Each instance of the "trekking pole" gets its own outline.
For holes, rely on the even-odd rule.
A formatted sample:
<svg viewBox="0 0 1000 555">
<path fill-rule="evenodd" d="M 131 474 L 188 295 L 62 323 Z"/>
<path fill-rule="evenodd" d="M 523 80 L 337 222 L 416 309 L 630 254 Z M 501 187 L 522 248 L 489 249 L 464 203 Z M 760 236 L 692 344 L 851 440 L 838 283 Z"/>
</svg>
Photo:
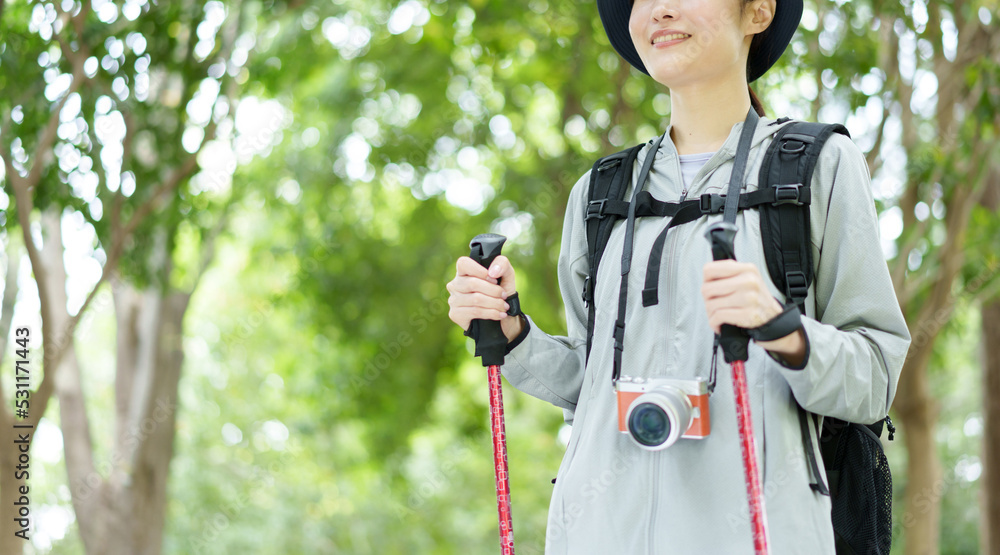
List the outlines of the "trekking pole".
<svg viewBox="0 0 1000 555">
<path fill-rule="evenodd" d="M 504 355 L 508 341 L 503 332 L 499 321 L 476 319 L 471 322 L 469 335 L 474 339 L 476 346 L 475 356 L 482 356 L 483 365 L 488 367 L 488 377 L 490 396 L 491 423 L 495 476 L 499 521 L 499 530 L 501 550 L 501 555 L 514 555 L 514 549 L 508 469 L 500 369 L 504 361 Z M 477 235 L 470 243 L 470 257 L 484 267 L 489 268 L 494 259 L 500 254 L 506 237 L 496 234 L 488 233 Z"/>
<path fill-rule="evenodd" d="M 721 327 L 721 342 L 726 362 L 731 364 L 736 406 L 738 430 L 745 474 L 755 553 L 759 555 L 768 553 L 768 535 L 763 495 L 756 455 L 756 449 L 744 363 L 748 357 L 748 349 L 749 337 L 743 329 L 724 323 Z M 734 250 L 734 239 L 737 229 L 735 225 L 727 222 L 720 222 L 711 226 L 705 235 L 711 243 L 714 260 L 735 259 Z"/>
</svg>

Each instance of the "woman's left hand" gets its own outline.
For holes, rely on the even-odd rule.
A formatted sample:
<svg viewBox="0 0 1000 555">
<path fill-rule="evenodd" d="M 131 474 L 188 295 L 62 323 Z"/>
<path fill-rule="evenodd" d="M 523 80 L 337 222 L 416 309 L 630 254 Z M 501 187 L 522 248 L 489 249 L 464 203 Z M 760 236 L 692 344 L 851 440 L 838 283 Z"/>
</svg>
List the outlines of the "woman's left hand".
<svg viewBox="0 0 1000 555">
<path fill-rule="evenodd" d="M 767 322 L 782 312 L 783 308 L 769 291 L 759 270 L 753 263 L 742 263 L 732 260 L 720 260 L 707 263 L 704 267 L 704 280 L 701 290 L 707 311 L 710 325 L 716 334 L 720 333 L 722 324 L 729 324 L 743 328 L 756 328 Z"/>
<path fill-rule="evenodd" d="M 705 265 L 702 290 L 710 325 L 716 334 L 720 333 L 722 324 L 729 324 L 744 328 L 756 328 L 771 320 L 783 311 L 781 304 L 769 291 L 757 267 L 749 263 L 740 263 L 733 260 L 711 261 Z M 806 341 L 804 332 L 800 329 L 784 337 L 770 341 L 756 341 L 759 346 L 783 358 L 787 363 L 797 367 L 802 366 L 806 351 Z"/>
</svg>

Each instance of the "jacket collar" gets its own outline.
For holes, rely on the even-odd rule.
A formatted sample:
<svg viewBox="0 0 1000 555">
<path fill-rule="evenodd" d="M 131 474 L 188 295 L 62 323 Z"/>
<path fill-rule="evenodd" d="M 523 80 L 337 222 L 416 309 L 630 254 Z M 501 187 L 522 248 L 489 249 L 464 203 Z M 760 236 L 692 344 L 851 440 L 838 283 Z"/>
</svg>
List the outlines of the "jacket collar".
<svg viewBox="0 0 1000 555">
<path fill-rule="evenodd" d="M 744 123 L 744 121 L 740 121 L 734 124 L 726 140 L 713 158 L 705 165 L 718 165 L 714 162 L 721 163 L 734 157 L 737 148 Z M 777 123 L 774 119 L 760 116 L 751 145 L 751 149 L 758 145 L 790 122 Z M 675 157 L 679 155 L 670 136 L 672 128 L 672 122 L 666 129 L 664 139 L 656 155 L 657 161 L 664 156 L 671 155 Z"/>
</svg>

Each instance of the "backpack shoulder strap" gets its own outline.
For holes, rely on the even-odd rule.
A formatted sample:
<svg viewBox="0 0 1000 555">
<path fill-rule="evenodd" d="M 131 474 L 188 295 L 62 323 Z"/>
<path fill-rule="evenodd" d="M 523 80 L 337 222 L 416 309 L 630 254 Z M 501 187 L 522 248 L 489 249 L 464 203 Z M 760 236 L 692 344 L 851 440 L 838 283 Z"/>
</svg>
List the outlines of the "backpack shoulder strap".
<svg viewBox="0 0 1000 555">
<path fill-rule="evenodd" d="M 806 314 L 805 305 L 808 289 L 814 277 L 810 227 L 811 179 L 820 153 L 825 143 L 834 132 L 850 137 L 846 128 L 839 124 L 826 124 L 807 122 L 792 122 L 775 133 L 760 169 L 758 190 L 768 187 L 774 188 L 774 203 L 759 206 L 761 235 L 766 262 L 772 281 L 785 294 L 786 302 L 795 302 L 802 315 Z M 817 429 L 816 438 L 820 437 L 815 416 L 808 413 L 796 402 L 802 440 L 812 481 L 810 485 L 818 493 L 830 495 L 829 488 L 822 478 L 810 429 Z"/>
<path fill-rule="evenodd" d="M 819 425 L 816 420 L 816 416 L 808 412 L 800 406 L 796 400 L 796 406 L 800 427 L 801 438 L 806 456 L 807 464 L 807 471 L 810 475 L 811 479 L 810 486 L 813 490 L 828 496 L 830 495 L 830 487 L 824 481 L 819 466 L 811 433 L 811 429 L 817 429 L 816 437 L 820 442 L 820 446 L 822 449 L 821 435 L 819 431 Z M 826 453 L 822 454 L 824 462 L 827 460 Z"/>
<path fill-rule="evenodd" d="M 795 302 L 802 314 L 806 314 L 804 306 L 808 288 L 814 277 L 810 232 L 809 207 L 811 199 L 810 185 L 813 172 L 820 153 L 825 143 L 834 132 L 850 137 L 846 128 L 839 124 L 826 124 L 807 122 L 792 122 L 778 131 L 767 151 L 760 170 L 758 189 L 774 187 L 775 202 L 759 206 L 760 226 L 766 263 L 773 282 L 786 295 L 786 302 Z"/>
<path fill-rule="evenodd" d="M 599 264 L 615 222 L 627 214 L 628 202 L 622 199 L 632 176 L 633 167 L 639 151 L 646 144 L 644 143 L 599 159 L 591 170 L 589 192 L 585 215 L 588 250 L 589 273 L 584 282 L 583 299 L 588 308 L 587 343 L 587 358 L 589 359 L 593 338 L 596 314 L 594 299 L 595 282 Z"/>
</svg>

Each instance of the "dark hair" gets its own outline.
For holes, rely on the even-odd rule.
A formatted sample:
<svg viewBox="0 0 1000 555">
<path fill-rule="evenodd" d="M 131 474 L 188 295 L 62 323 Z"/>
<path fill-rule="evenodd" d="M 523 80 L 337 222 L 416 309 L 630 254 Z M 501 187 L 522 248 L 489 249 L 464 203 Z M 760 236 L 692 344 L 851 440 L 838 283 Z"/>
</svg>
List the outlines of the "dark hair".
<svg viewBox="0 0 1000 555">
<path fill-rule="evenodd" d="M 765 117 L 765 110 L 763 104 L 757 96 L 752 88 L 748 82 L 748 89 L 750 97 L 752 107 L 760 117 Z"/>
<path fill-rule="evenodd" d="M 753 36 L 750 47 L 747 64 L 746 73 L 749 79 L 750 62 L 768 30 L 764 31 Z M 747 84 L 752 107 L 760 117 L 765 117 L 765 110 L 763 104 L 750 85 L 749 80 Z M 742 8 L 745 9 L 754 0 L 742 0 Z"/>
</svg>

